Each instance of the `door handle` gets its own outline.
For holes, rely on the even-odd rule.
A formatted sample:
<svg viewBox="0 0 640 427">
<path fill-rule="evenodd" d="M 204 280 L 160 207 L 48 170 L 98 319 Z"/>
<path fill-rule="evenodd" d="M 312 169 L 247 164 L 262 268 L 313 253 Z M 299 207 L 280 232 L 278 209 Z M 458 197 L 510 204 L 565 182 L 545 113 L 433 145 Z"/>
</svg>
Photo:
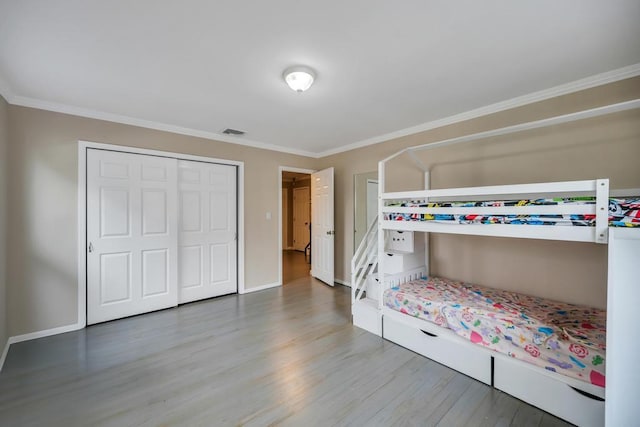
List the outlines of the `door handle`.
<svg viewBox="0 0 640 427">
<path fill-rule="evenodd" d="M 334 230 L 330 230 L 325 233 L 328 235 L 335 235 L 335 231 Z"/>
<path fill-rule="evenodd" d="M 94 248 L 91 242 L 90 241 L 88 248 L 88 252 L 91 253 L 93 252 Z"/>
</svg>

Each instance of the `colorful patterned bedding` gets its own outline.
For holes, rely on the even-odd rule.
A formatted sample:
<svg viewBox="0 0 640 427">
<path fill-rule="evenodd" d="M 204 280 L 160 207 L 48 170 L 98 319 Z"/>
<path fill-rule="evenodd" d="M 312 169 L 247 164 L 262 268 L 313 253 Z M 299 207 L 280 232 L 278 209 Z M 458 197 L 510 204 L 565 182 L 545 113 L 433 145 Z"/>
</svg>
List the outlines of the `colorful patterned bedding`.
<svg viewBox="0 0 640 427">
<path fill-rule="evenodd" d="M 385 214 L 385 220 L 404 221 L 431 221 L 448 223 L 473 224 L 553 225 L 580 226 L 595 226 L 595 215 L 574 214 L 554 215 L 483 215 L 473 214 L 472 207 L 505 207 L 567 205 L 574 205 L 595 204 L 595 197 L 583 197 L 581 198 L 563 198 L 524 200 L 485 201 L 479 202 L 437 202 L 433 203 L 411 202 L 393 204 L 388 206 L 411 207 L 460 207 L 469 208 L 470 213 L 458 215 L 446 214 L 423 214 L 389 213 Z M 640 197 L 631 198 L 609 198 L 609 225 L 615 227 L 640 227 Z"/>
<path fill-rule="evenodd" d="M 603 387 L 605 387 L 606 311 L 598 309 L 553 301 L 546 299 L 434 277 L 409 282 L 385 291 L 383 299 L 385 306 L 403 313 L 429 321 L 450 329 L 463 338 L 493 350 L 561 374 Z"/>
</svg>

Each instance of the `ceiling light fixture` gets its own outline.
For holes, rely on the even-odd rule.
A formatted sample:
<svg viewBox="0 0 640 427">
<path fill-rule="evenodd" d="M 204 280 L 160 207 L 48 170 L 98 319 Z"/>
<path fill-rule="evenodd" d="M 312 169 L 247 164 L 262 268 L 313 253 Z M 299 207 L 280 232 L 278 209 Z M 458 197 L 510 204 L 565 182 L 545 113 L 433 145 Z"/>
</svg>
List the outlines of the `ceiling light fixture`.
<svg viewBox="0 0 640 427">
<path fill-rule="evenodd" d="M 293 66 L 286 69 L 283 74 L 283 77 L 285 81 L 292 90 L 299 92 L 303 92 L 309 89 L 313 83 L 315 79 L 315 72 L 311 68 L 304 66 Z"/>
</svg>

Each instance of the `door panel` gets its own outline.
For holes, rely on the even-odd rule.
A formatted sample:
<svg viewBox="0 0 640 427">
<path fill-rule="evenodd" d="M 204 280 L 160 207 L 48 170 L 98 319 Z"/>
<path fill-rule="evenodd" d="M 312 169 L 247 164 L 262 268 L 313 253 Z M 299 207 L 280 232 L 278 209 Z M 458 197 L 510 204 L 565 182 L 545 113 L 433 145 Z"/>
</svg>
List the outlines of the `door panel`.
<svg viewBox="0 0 640 427">
<path fill-rule="evenodd" d="M 168 232 L 167 201 L 167 195 L 165 190 L 151 189 L 142 189 L 142 232 L 143 236 L 146 236 L 154 234 L 165 234 Z"/>
<path fill-rule="evenodd" d="M 168 275 L 168 250 L 164 249 L 158 250 L 150 250 L 142 251 L 142 272 L 143 298 L 167 293 L 169 292 L 167 279 Z"/>
<path fill-rule="evenodd" d="M 130 235 L 130 221 L 129 223 L 130 213 L 129 202 L 130 196 L 128 188 L 103 188 L 100 189 L 101 193 L 99 201 L 100 205 L 100 237 L 124 237 Z"/>
<path fill-rule="evenodd" d="M 334 287 L 334 284 L 334 168 L 329 168 L 324 170 L 314 173 L 311 180 L 312 206 L 312 275 L 322 281 Z"/>
<path fill-rule="evenodd" d="M 180 261 L 181 269 L 179 286 L 180 290 L 179 302 L 183 303 L 237 292 L 237 248 L 236 233 L 237 229 L 236 170 L 234 166 L 179 160 L 178 165 L 180 210 L 181 214 L 179 229 Z"/>
<path fill-rule="evenodd" d="M 229 245 L 225 244 L 210 245 L 211 263 L 211 283 L 218 283 L 228 281 L 230 276 L 230 262 Z"/>
<path fill-rule="evenodd" d="M 177 160 L 157 157 L 92 149 L 87 149 L 87 238 L 89 252 L 87 256 L 87 323 L 91 324 L 174 306 L 177 304 L 178 261 L 177 246 Z"/>
<path fill-rule="evenodd" d="M 229 217 L 230 213 L 229 208 L 230 201 L 228 191 L 226 192 L 216 191 L 218 192 L 210 192 L 210 218 L 209 222 L 211 231 L 219 231 L 226 232 L 229 228 Z"/>
<path fill-rule="evenodd" d="M 310 202 L 310 191 L 309 187 L 293 188 L 293 212 L 294 250 L 303 251 L 309 242 Z"/>
<path fill-rule="evenodd" d="M 185 246 L 181 247 L 180 256 L 180 277 L 179 282 L 182 288 L 194 287 L 195 286 L 202 286 L 202 247 L 198 245 L 199 246 Z"/>
<path fill-rule="evenodd" d="M 126 252 L 122 253 L 100 254 L 100 303 L 104 305 L 117 302 L 128 301 L 131 299 L 131 252 Z"/>
<path fill-rule="evenodd" d="M 180 208 L 181 214 L 180 223 L 181 225 L 180 232 L 198 232 L 202 231 L 202 224 L 200 192 L 194 191 L 182 191 L 180 194 Z"/>
</svg>

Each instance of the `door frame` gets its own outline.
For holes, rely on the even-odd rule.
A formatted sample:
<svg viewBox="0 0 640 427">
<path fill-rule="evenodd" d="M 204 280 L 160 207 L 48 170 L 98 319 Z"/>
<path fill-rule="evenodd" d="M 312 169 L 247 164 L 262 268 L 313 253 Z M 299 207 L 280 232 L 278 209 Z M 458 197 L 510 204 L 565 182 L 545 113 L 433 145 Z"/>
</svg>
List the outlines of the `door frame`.
<svg viewBox="0 0 640 427">
<path fill-rule="evenodd" d="M 87 167 L 86 155 L 88 149 L 96 149 L 126 153 L 175 158 L 179 160 L 188 160 L 237 166 L 237 266 L 238 294 L 245 294 L 245 271 L 244 222 L 244 162 L 200 156 L 191 155 L 182 153 L 149 149 L 79 140 L 78 145 L 78 225 L 78 322 L 75 326 L 78 330 L 87 326 L 87 303 L 86 299 L 87 289 L 87 250 L 86 246 L 87 238 L 87 181 L 86 177 Z"/>
<path fill-rule="evenodd" d="M 283 172 L 294 172 L 308 174 L 316 173 L 316 170 L 310 169 L 297 168 L 295 167 L 279 166 L 278 179 L 278 197 L 279 201 L 278 214 L 278 257 L 279 265 L 278 286 L 283 286 L 283 255 L 282 226 L 283 218 L 282 209 L 283 195 L 282 188 Z"/>
</svg>

